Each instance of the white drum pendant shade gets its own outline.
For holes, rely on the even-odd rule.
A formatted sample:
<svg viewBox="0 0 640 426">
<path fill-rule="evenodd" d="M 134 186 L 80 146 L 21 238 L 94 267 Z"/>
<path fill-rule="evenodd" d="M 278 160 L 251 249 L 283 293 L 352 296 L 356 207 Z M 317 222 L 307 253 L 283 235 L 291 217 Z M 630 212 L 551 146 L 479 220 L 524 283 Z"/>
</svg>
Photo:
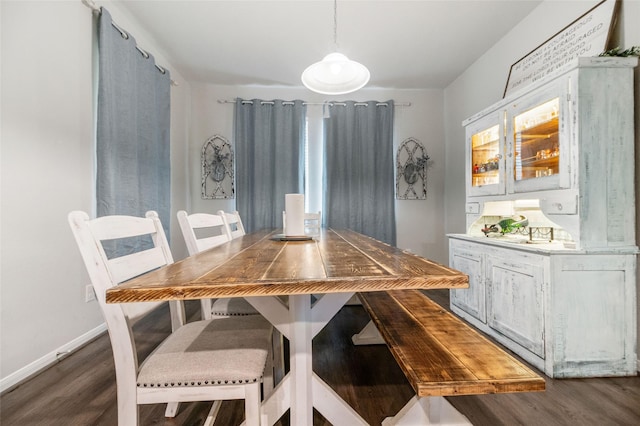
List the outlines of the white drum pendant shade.
<svg viewBox="0 0 640 426">
<path fill-rule="evenodd" d="M 349 60 L 345 55 L 336 52 L 328 55 L 321 61 L 313 64 L 307 68 L 302 74 L 301 80 L 304 85 L 311 90 L 318 93 L 330 95 L 337 95 L 349 93 L 357 90 L 365 86 L 368 82 L 370 78 L 369 70 L 363 65 L 357 62 Z"/>
</svg>

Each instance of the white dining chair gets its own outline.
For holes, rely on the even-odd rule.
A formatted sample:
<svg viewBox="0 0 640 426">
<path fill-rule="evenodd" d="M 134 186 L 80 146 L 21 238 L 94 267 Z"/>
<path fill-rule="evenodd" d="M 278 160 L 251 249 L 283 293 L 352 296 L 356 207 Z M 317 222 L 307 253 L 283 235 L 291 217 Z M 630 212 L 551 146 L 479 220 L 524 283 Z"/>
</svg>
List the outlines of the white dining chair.
<svg viewBox="0 0 640 426">
<path fill-rule="evenodd" d="M 246 425 L 260 425 L 260 385 L 267 360 L 273 327 L 260 315 L 191 322 L 176 329 L 140 364 L 138 359 L 132 325 L 139 318 L 157 307 L 159 303 L 134 303 L 106 304 L 106 291 L 122 282 L 174 262 L 158 214 L 150 210 L 144 218 L 129 216 L 106 216 L 91 220 L 85 212 L 75 211 L 67 216 L 106 322 L 113 351 L 117 386 L 118 422 L 120 426 L 138 425 L 138 405 L 147 404 L 169 403 L 165 416 L 175 416 L 179 402 L 198 401 L 215 401 L 204 425 L 212 425 L 222 400 L 244 398 Z M 143 248 L 130 254 L 120 255 L 107 254 L 105 250 L 110 241 L 141 239 Z"/>
<path fill-rule="evenodd" d="M 177 219 L 189 253 L 191 255 L 207 249 L 215 247 L 231 240 L 231 235 L 225 221 L 221 216 L 213 214 L 201 213 L 188 214 L 185 210 L 181 210 L 177 212 Z"/>
<path fill-rule="evenodd" d="M 188 214 L 185 210 L 177 211 L 177 217 L 189 254 L 193 255 L 205 250 L 218 246 L 231 240 L 233 234 L 229 226 L 228 217 L 237 225 L 236 231 L 241 231 L 244 236 L 244 229 L 237 213 L 225 214 L 221 209 L 218 214 L 202 213 Z M 259 312 L 242 297 L 234 297 L 230 298 L 201 299 L 201 315 L 203 320 L 225 317 L 234 317 L 252 315 L 259 315 Z M 271 348 L 263 380 L 265 396 L 272 392 L 274 384 L 274 363 L 277 358 L 281 367 L 283 362 L 279 361 L 282 357 L 279 342 L 275 348 Z M 278 332 L 274 331 L 274 339 L 277 343 L 281 340 Z"/>
<path fill-rule="evenodd" d="M 322 223 L 322 216 L 321 211 L 316 212 L 318 213 L 305 212 L 304 217 L 304 229 L 305 235 L 314 236 L 319 236 L 320 234 Z M 282 211 L 283 227 L 283 232 L 285 232 L 286 226 L 286 211 Z"/>
<path fill-rule="evenodd" d="M 322 216 L 321 211 L 317 211 L 319 212 L 313 213 L 309 212 L 305 213 L 304 220 L 305 234 L 312 236 L 319 236 L 320 234 L 322 223 Z"/>
<path fill-rule="evenodd" d="M 233 220 L 237 227 L 233 232 L 241 232 L 244 236 L 244 229 L 236 212 L 227 214 L 220 210 L 218 214 L 204 213 L 196 213 L 190 214 L 182 210 L 177 213 L 178 220 L 189 254 L 193 255 L 207 249 L 213 248 L 231 240 L 234 234 L 230 229 L 229 220 Z M 202 319 L 211 319 L 214 315 L 221 316 L 254 315 L 259 313 L 243 298 L 221 298 L 217 299 L 201 299 Z M 198 234 L 203 233 L 204 237 L 198 238 Z"/>
<path fill-rule="evenodd" d="M 225 212 L 222 210 L 218 210 L 217 214 L 224 218 L 228 228 L 229 233 L 232 239 L 234 239 L 242 236 L 246 234 L 240 215 L 238 211 L 229 212 Z"/>
</svg>

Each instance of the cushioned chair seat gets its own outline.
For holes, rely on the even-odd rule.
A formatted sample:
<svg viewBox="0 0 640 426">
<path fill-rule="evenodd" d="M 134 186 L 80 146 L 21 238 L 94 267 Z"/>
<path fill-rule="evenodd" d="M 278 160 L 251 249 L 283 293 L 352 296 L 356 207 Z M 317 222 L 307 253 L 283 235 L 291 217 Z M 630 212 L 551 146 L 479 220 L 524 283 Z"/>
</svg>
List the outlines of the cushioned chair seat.
<svg viewBox="0 0 640 426">
<path fill-rule="evenodd" d="M 138 387 L 202 386 L 214 384 L 237 384 L 257 382 L 262 378 L 269 347 L 271 343 L 271 325 L 262 317 L 255 314 L 242 317 L 224 318 L 188 323 L 169 336 L 140 366 L 137 381 Z"/>
</svg>

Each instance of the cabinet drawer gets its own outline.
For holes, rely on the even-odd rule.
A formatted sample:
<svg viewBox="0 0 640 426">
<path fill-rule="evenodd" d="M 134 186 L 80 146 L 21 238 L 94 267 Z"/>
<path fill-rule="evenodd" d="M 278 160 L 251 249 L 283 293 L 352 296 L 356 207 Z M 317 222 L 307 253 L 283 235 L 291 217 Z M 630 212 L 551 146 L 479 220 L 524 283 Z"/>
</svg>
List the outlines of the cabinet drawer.
<svg viewBox="0 0 640 426">
<path fill-rule="evenodd" d="M 578 213 L 578 195 L 572 197 L 568 196 L 560 199 L 558 197 L 551 199 L 542 198 L 540 201 L 541 208 L 548 214 L 553 215 L 574 215 Z"/>
</svg>

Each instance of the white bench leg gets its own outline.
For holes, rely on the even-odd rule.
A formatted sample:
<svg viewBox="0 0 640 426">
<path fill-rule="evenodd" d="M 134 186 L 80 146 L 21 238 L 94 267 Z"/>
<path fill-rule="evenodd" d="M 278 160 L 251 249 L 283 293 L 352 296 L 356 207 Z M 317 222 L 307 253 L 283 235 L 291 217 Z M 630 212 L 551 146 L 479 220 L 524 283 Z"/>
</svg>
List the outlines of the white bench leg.
<svg viewBox="0 0 640 426">
<path fill-rule="evenodd" d="M 382 423 L 383 426 L 416 426 L 429 425 L 468 426 L 472 425 L 468 419 L 458 411 L 443 397 L 424 397 L 420 398 L 415 396 L 393 417 L 386 418 Z"/>
<path fill-rule="evenodd" d="M 386 344 L 383 338 L 380 334 L 377 328 L 371 320 L 368 323 L 359 333 L 352 336 L 352 341 L 354 345 L 363 345 L 382 344 Z"/>
</svg>

